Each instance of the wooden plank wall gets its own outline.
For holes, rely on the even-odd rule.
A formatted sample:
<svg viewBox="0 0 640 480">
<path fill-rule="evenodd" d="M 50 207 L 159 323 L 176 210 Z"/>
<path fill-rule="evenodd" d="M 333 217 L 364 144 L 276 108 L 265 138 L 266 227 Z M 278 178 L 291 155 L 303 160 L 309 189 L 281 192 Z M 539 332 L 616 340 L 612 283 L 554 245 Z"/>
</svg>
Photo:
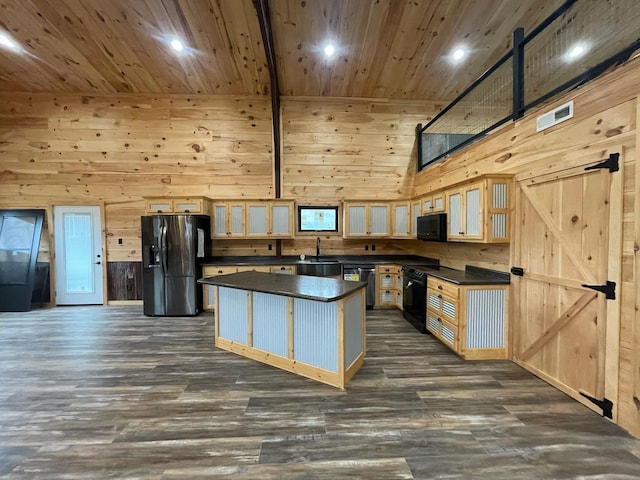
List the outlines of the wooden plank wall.
<svg viewBox="0 0 640 480">
<path fill-rule="evenodd" d="M 481 142 L 416 175 L 415 183 L 416 195 L 431 192 L 483 173 L 524 173 L 546 167 L 552 172 L 578 157 L 585 151 L 597 152 L 604 160 L 612 150 L 622 152 L 624 174 L 623 209 L 623 254 L 619 261 L 622 267 L 622 284 L 619 290 L 621 308 L 619 398 L 614 400 L 618 409 L 619 424 L 637 436 L 640 436 L 640 357 L 637 353 L 640 349 L 640 287 L 640 199 L 637 194 L 640 175 L 640 164 L 637 160 L 637 146 L 640 139 L 640 132 L 637 127 L 640 122 L 640 59 L 636 59 L 617 70 L 565 96 L 550 106 L 529 114 L 519 122 L 505 127 Z M 436 255 L 448 264 L 452 252 L 465 253 L 470 264 L 482 264 L 493 249 L 485 246 L 468 244 L 453 248 L 453 244 L 437 245 L 416 245 L 415 253 Z M 574 118 L 540 133 L 536 132 L 535 117 L 570 99 L 575 101 Z M 509 266 L 507 251 L 501 252 L 495 251 L 497 261 L 507 270 Z M 552 158 L 546 165 L 541 164 L 544 158 Z"/>
<path fill-rule="evenodd" d="M 416 154 L 415 125 L 429 120 L 446 105 L 438 102 L 392 101 L 372 99 L 300 97 L 284 97 L 282 101 L 283 149 L 282 168 L 282 196 L 306 204 L 333 203 L 347 199 L 391 200 L 412 197 Z M 343 240 L 340 235 L 322 235 L 322 252 L 338 254 L 402 253 L 405 247 L 400 243 L 384 240 Z M 283 242 L 283 254 L 297 254 L 315 252 L 315 236 Z"/>
<path fill-rule="evenodd" d="M 10 93 L 0 93 L 0 207 L 48 207 L 53 204 L 105 204 L 107 262 L 140 261 L 140 221 L 146 196 L 206 196 L 218 198 L 272 198 L 273 191 L 271 112 L 269 97 L 194 96 L 178 95 L 116 95 L 105 97 L 96 96 Z"/>
</svg>

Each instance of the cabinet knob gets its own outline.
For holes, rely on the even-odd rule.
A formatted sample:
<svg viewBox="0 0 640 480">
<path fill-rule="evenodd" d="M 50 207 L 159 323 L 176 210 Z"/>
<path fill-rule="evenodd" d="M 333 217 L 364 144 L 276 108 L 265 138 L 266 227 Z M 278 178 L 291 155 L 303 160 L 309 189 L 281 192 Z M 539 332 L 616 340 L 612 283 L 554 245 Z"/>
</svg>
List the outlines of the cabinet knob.
<svg viewBox="0 0 640 480">
<path fill-rule="evenodd" d="M 458 232 L 459 235 L 464 235 L 464 232 L 460 231 L 462 232 Z"/>
<path fill-rule="evenodd" d="M 443 289 L 442 285 L 438 285 L 437 287 L 440 291 L 441 290 Z"/>
<path fill-rule="evenodd" d="M 218 270 L 217 274 L 218 273 L 223 273 L 223 271 L 222 270 Z"/>
<path fill-rule="evenodd" d="M 441 299 L 443 298 L 442 295 L 438 295 L 438 298 Z"/>
</svg>

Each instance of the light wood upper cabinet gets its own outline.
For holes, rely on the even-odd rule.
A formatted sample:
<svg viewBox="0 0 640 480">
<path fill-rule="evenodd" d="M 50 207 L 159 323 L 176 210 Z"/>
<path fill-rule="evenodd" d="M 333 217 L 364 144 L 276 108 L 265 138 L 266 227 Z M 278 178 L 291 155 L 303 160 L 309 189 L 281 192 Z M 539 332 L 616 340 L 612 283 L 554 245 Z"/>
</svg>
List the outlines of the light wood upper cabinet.
<svg viewBox="0 0 640 480">
<path fill-rule="evenodd" d="M 397 238 L 407 238 L 411 236 L 411 204 L 407 201 L 403 201 L 401 202 L 394 202 L 392 205 L 392 237 Z"/>
<path fill-rule="evenodd" d="M 211 200 L 203 197 L 192 197 L 190 198 L 149 198 L 145 200 L 145 214 L 149 215 L 156 214 L 182 213 L 201 214 L 212 215 Z"/>
<path fill-rule="evenodd" d="M 487 243 L 509 243 L 509 207 L 511 184 L 511 176 L 490 176 L 481 180 L 463 185 L 446 191 L 448 233 L 447 237 L 448 241 L 480 242 Z"/>
<path fill-rule="evenodd" d="M 424 197 L 422 197 L 422 215 L 427 215 L 433 213 L 441 213 L 446 211 L 445 195 L 443 191 L 439 193 L 435 193 Z"/>
<path fill-rule="evenodd" d="M 212 236 L 218 238 L 230 238 L 234 237 L 241 238 L 245 237 L 245 206 L 244 202 L 216 202 L 213 206 L 213 229 Z"/>
<path fill-rule="evenodd" d="M 417 233 L 417 218 L 422 215 L 422 203 L 420 199 L 411 201 L 411 236 L 416 239 Z"/>
<path fill-rule="evenodd" d="M 288 238 L 293 237 L 293 223 L 294 201 L 266 201 L 264 202 L 246 202 L 246 208 L 247 230 L 247 237 L 263 238 L 268 237 Z"/>
<path fill-rule="evenodd" d="M 372 202 L 350 202 L 346 201 L 344 204 L 344 237 L 386 237 L 390 235 L 390 206 L 388 203 Z"/>
<path fill-rule="evenodd" d="M 484 233 L 482 226 L 483 222 L 483 201 L 484 187 L 483 182 L 479 182 L 452 190 L 446 192 L 448 208 L 448 241 L 461 240 L 482 240 Z"/>
</svg>

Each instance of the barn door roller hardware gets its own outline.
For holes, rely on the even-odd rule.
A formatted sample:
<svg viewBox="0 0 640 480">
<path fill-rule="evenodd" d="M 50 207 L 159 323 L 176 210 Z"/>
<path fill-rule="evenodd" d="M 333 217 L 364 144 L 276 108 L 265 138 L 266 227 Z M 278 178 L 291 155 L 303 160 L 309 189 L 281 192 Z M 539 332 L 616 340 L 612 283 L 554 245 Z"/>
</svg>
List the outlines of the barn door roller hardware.
<svg viewBox="0 0 640 480">
<path fill-rule="evenodd" d="M 585 171 L 599 169 L 608 169 L 611 173 L 619 171 L 619 153 L 611 153 L 608 159 L 602 162 L 585 168 Z"/>
<path fill-rule="evenodd" d="M 584 393 L 580 391 L 580 395 L 584 397 L 593 403 L 601 409 L 602 409 L 602 416 L 612 419 L 613 407 L 613 402 L 605 397 L 603 400 L 599 400 Z"/>
<path fill-rule="evenodd" d="M 611 300 L 615 299 L 615 293 L 616 283 L 611 281 L 606 281 L 606 285 L 592 285 L 582 284 L 582 287 L 591 289 L 605 294 L 606 299 Z"/>
</svg>

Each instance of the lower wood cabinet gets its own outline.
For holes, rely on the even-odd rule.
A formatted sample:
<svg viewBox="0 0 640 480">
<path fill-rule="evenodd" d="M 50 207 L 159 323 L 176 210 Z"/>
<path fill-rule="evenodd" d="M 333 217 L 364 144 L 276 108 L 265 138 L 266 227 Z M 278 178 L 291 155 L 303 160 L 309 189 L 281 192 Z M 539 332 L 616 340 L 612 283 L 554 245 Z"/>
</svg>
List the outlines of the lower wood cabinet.
<svg viewBox="0 0 640 480">
<path fill-rule="evenodd" d="M 203 266 L 202 275 L 203 278 L 219 275 L 228 274 L 237 272 L 237 266 Z M 214 310 L 215 306 L 215 298 L 214 293 L 215 287 L 210 285 L 203 285 L 203 310 L 208 311 Z"/>
<path fill-rule="evenodd" d="M 284 274 L 292 275 L 296 274 L 296 267 L 292 265 L 287 265 L 289 266 L 272 266 L 270 267 L 270 271 L 271 273 Z"/>
<path fill-rule="evenodd" d="M 402 292 L 401 280 L 402 276 L 401 267 L 398 265 L 391 264 L 387 265 L 376 265 L 375 291 L 376 293 L 375 307 L 380 308 L 397 308 L 398 304 L 398 293 Z M 400 283 L 400 288 L 397 287 Z"/>
<path fill-rule="evenodd" d="M 508 285 L 458 285 L 429 276 L 427 283 L 427 313 L 426 328 L 446 345 L 466 359 L 507 359 L 507 293 Z"/>
<path fill-rule="evenodd" d="M 208 277 L 246 271 L 255 271 L 276 273 L 283 274 L 295 274 L 295 266 L 291 265 L 274 265 L 270 266 L 260 265 L 219 266 L 203 266 L 202 277 Z M 215 302 L 214 291 L 215 287 L 211 285 L 203 285 L 203 310 L 207 311 L 211 311 L 215 310 Z"/>
</svg>

